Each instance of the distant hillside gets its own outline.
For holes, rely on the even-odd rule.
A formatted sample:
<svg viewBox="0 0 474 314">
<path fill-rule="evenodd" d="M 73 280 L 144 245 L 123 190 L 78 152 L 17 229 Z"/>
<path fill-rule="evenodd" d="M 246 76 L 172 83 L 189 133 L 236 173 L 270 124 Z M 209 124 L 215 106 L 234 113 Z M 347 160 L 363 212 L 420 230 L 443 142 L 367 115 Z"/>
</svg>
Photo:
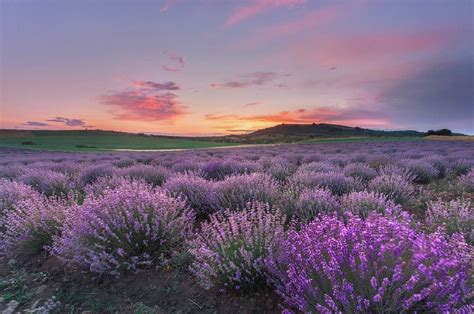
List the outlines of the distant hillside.
<svg viewBox="0 0 474 314">
<path fill-rule="evenodd" d="M 367 129 L 358 127 L 351 127 L 347 126 L 321 123 L 322 124 L 282 124 L 267 128 L 243 135 L 233 135 L 222 137 L 218 139 L 232 142 L 249 143 L 284 143 L 309 141 L 319 139 L 342 138 L 360 138 L 375 137 L 394 138 L 417 137 L 422 137 L 424 133 L 410 130 L 398 131 L 387 131 Z"/>
<path fill-rule="evenodd" d="M 251 136 L 297 136 L 331 137 L 338 137 L 342 136 L 346 137 L 359 136 L 391 136 L 389 137 L 423 136 L 422 132 L 408 130 L 404 131 L 383 131 L 368 129 L 357 127 L 352 127 L 340 125 L 328 124 L 320 123 L 322 124 L 282 124 L 264 129 L 259 130 L 249 134 Z"/>
</svg>

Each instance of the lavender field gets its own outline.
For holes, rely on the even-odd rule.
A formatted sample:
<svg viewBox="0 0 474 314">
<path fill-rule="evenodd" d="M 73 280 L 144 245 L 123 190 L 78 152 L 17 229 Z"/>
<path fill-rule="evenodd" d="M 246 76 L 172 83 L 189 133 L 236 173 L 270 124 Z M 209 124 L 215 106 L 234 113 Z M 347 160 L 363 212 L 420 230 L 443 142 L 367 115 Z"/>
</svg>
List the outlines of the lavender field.
<svg viewBox="0 0 474 314">
<path fill-rule="evenodd" d="M 199 312 L 282 313 L 351 313 L 446 312 L 471 313 L 473 309 L 474 142 L 425 140 L 405 142 L 335 143 L 308 145 L 286 145 L 157 153 L 65 153 L 0 149 L 0 223 L 1 249 L 0 288 L 2 307 L 43 313 L 70 312 L 194 313 Z"/>
</svg>

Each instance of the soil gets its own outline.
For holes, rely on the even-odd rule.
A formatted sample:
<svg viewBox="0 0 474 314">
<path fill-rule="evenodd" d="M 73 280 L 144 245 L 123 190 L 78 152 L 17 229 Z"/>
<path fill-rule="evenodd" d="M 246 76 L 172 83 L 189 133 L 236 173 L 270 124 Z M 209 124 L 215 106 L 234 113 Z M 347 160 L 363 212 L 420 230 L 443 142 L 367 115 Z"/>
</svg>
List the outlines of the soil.
<svg viewBox="0 0 474 314">
<path fill-rule="evenodd" d="M 129 274 L 121 278 L 99 277 L 65 268 L 56 258 L 39 255 L 32 258 L 24 259 L 18 259 L 12 267 L 12 261 L 0 260 L 0 278 L 11 278 L 17 282 L 19 274 L 24 273 L 22 279 L 26 288 L 25 294 L 31 297 L 17 300 L 20 304 L 15 311 L 21 311 L 33 308 L 42 303 L 53 296 L 61 302 L 61 313 L 67 312 L 78 313 L 86 312 L 93 313 L 275 313 L 282 312 L 278 304 L 282 302 L 277 295 L 270 290 L 240 295 L 234 292 L 224 292 L 218 289 L 206 290 L 200 287 L 192 275 L 184 269 L 169 268 L 144 271 L 139 273 Z M 4 300 L 3 304 L 0 303 L 0 310 L 5 309 L 8 300 Z"/>
</svg>

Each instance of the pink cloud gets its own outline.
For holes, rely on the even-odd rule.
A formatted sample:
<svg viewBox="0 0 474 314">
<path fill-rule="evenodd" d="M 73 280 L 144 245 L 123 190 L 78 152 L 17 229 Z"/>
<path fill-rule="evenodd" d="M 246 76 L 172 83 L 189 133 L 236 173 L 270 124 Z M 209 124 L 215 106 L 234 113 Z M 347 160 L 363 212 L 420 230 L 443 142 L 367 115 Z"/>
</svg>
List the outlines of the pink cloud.
<svg viewBox="0 0 474 314">
<path fill-rule="evenodd" d="M 283 36 L 295 34 L 330 22 L 347 14 L 365 2 L 366 1 L 353 1 L 349 2 L 340 2 L 324 6 L 313 10 L 307 13 L 300 18 L 295 20 L 289 21 L 268 26 L 256 31 L 255 34 L 250 37 L 249 42 L 263 42 Z"/>
<path fill-rule="evenodd" d="M 341 36 L 316 36 L 309 40 L 303 40 L 290 45 L 284 55 L 295 60 L 299 60 L 306 65 L 313 64 L 328 67 L 358 64 L 362 62 L 371 63 L 377 61 L 390 59 L 395 57 L 400 58 L 407 56 L 413 57 L 420 53 L 432 52 L 440 49 L 448 44 L 455 36 L 454 31 L 434 31 L 422 32 L 412 33 L 399 33 L 377 32 L 358 34 L 345 34 Z"/>
<path fill-rule="evenodd" d="M 282 7 L 291 7 L 302 4 L 306 0 L 251 0 L 247 5 L 240 7 L 233 12 L 228 18 L 226 22 L 226 26 L 231 26 L 253 17 L 266 11 L 273 8 Z"/>
<path fill-rule="evenodd" d="M 181 89 L 173 82 L 168 82 L 160 83 L 148 81 L 132 81 L 132 88 L 121 92 L 112 93 L 100 96 L 98 101 L 108 106 L 114 107 L 119 110 L 114 112 L 115 118 L 122 120 L 155 121 L 162 121 L 173 120 L 185 114 L 186 114 L 186 107 L 179 102 L 178 96 L 170 91 Z"/>
</svg>

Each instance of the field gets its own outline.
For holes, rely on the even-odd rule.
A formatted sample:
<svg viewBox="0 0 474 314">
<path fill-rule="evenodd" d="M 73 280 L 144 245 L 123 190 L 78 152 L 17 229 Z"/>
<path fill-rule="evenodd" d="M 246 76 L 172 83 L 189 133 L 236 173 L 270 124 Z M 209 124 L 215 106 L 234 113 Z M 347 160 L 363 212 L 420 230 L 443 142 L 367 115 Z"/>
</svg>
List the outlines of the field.
<svg viewBox="0 0 474 314">
<path fill-rule="evenodd" d="M 0 131 L 0 147 L 21 148 L 26 148 L 42 150 L 65 151 L 107 151 L 121 149 L 152 150 L 164 149 L 165 150 L 197 148 L 204 148 L 237 145 L 235 144 L 200 140 L 180 137 L 149 136 L 127 133 L 104 131 L 5 131 Z"/>
<path fill-rule="evenodd" d="M 42 313 L 117 313 L 353 313 L 446 312 L 469 313 L 473 311 L 474 179 L 474 141 L 408 141 L 399 138 L 393 141 L 349 141 L 321 143 L 191 150 L 171 152 L 57 152 L 14 148 L 14 141 L 7 143 L 10 148 L 0 148 L 0 310 L 28 311 Z M 121 141 L 93 142 L 81 138 L 57 147 L 36 136 L 30 140 L 43 148 L 73 150 L 78 142 L 103 149 L 121 148 Z M 152 147 L 149 138 L 143 137 L 134 148 Z M 159 144 L 172 149 L 185 144 L 171 141 Z"/>
</svg>

